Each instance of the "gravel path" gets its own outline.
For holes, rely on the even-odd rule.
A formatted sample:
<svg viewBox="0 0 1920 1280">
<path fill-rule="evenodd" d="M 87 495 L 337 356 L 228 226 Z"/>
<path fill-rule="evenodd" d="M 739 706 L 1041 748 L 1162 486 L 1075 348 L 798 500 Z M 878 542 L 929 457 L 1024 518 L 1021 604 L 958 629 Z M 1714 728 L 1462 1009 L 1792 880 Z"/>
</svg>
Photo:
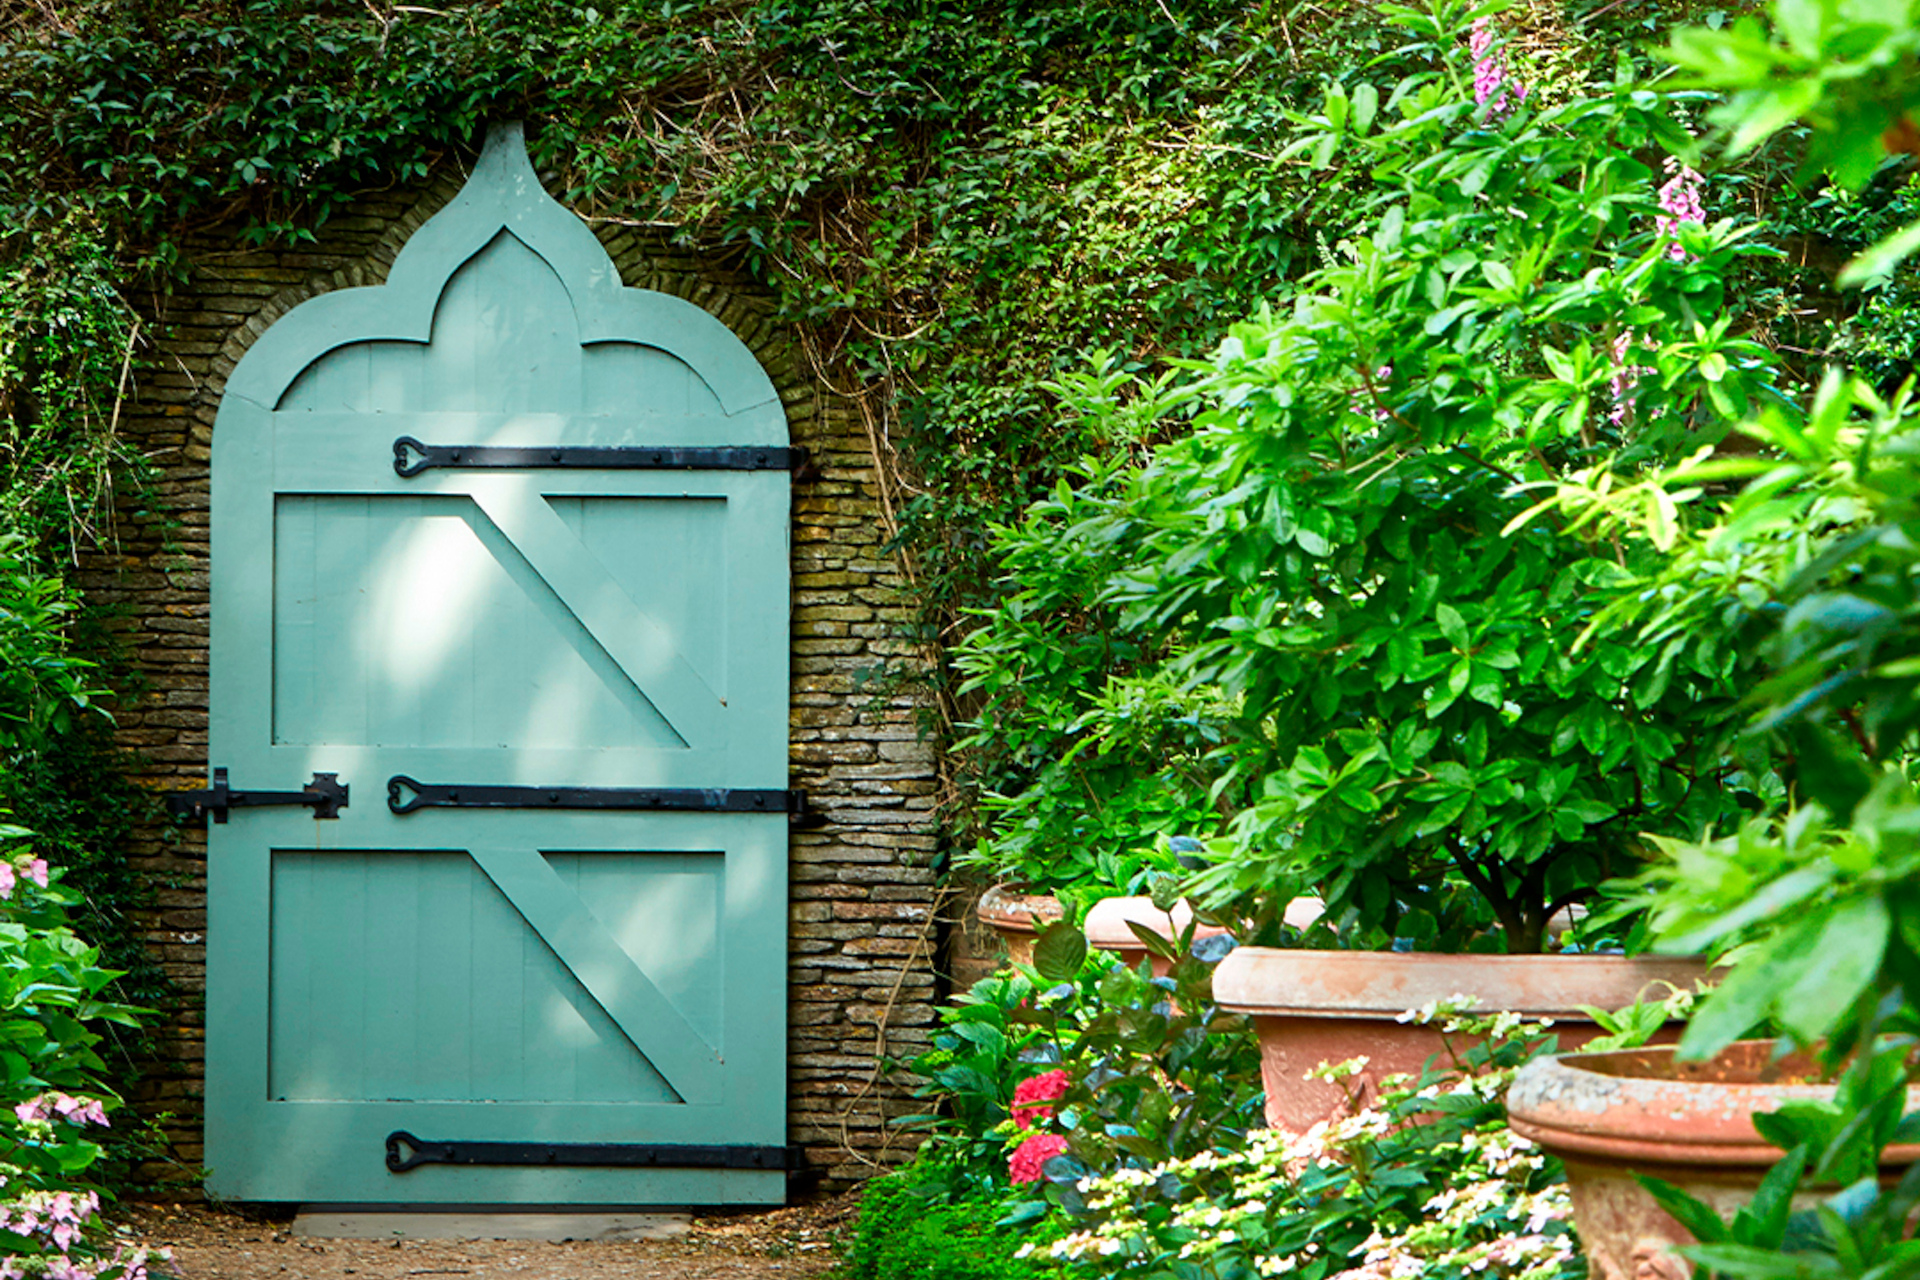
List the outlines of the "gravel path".
<svg viewBox="0 0 1920 1280">
<path fill-rule="evenodd" d="M 838 1260 L 842 1234 L 850 1231 L 855 1200 L 843 1198 L 764 1213 L 699 1216 L 685 1236 L 659 1241 L 607 1242 L 322 1240 L 291 1236 L 288 1223 L 196 1206 L 133 1206 L 122 1216 L 140 1240 L 171 1249 L 180 1280 L 413 1280 L 417 1277 L 470 1276 L 477 1280 L 512 1277 L 528 1280 L 797 1280 L 824 1275 Z"/>
</svg>

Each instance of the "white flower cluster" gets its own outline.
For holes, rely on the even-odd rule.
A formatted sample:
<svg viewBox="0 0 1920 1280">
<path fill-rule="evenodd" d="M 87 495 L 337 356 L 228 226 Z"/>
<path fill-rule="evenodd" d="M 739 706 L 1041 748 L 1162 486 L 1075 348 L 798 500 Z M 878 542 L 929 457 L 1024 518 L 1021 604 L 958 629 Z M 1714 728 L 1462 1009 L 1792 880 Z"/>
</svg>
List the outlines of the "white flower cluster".
<svg viewBox="0 0 1920 1280">
<path fill-rule="evenodd" d="M 1281 1129 L 1255 1130 L 1238 1151 L 1215 1151 L 1083 1179 L 1076 1185 L 1089 1211 L 1084 1228 L 1044 1246 L 1023 1245 L 1019 1257 L 1040 1253 L 1102 1276 L 1162 1274 L 1177 1260 L 1207 1273 L 1233 1258 L 1264 1276 L 1284 1276 L 1317 1259 L 1344 1267 L 1333 1280 L 1407 1280 L 1450 1271 L 1509 1280 L 1545 1280 L 1574 1266 L 1575 1241 L 1568 1228 L 1570 1202 L 1564 1185 L 1540 1186 L 1547 1160 L 1532 1143 L 1501 1126 L 1467 1129 L 1454 1140 L 1421 1147 L 1444 1184 L 1406 1223 L 1381 1222 L 1349 1259 L 1328 1259 L 1321 1244 L 1305 1241 L 1296 1252 L 1278 1253 L 1274 1244 L 1289 1218 L 1306 1212 L 1326 1193 L 1326 1178 L 1366 1178 L 1385 1144 L 1409 1123 L 1407 1103 L 1454 1097 L 1493 1100 L 1510 1084 L 1512 1069 L 1477 1069 L 1429 1082 L 1416 1091 L 1404 1076 L 1380 1081 L 1380 1103 L 1296 1133 Z M 1446 1033 L 1500 1039 L 1538 1027 L 1516 1015 L 1474 1016 L 1467 996 L 1409 1011 L 1401 1020 L 1440 1025 Z M 1339 1082 L 1357 1077 L 1368 1064 L 1356 1060 L 1319 1067 L 1310 1077 Z"/>
<path fill-rule="evenodd" d="M 1530 1191 L 1527 1184 L 1544 1168 L 1545 1159 L 1533 1142 L 1505 1130 L 1466 1133 L 1457 1147 L 1467 1157 L 1446 1188 L 1425 1203 L 1422 1219 L 1397 1232 L 1375 1231 L 1362 1247 L 1360 1264 L 1337 1274 L 1333 1280 L 1411 1280 L 1437 1267 L 1456 1267 L 1469 1273 L 1509 1276 L 1519 1280 L 1544 1280 L 1572 1263 L 1575 1239 L 1567 1230 L 1549 1231 L 1549 1226 L 1571 1220 L 1571 1200 L 1562 1183 Z"/>
</svg>

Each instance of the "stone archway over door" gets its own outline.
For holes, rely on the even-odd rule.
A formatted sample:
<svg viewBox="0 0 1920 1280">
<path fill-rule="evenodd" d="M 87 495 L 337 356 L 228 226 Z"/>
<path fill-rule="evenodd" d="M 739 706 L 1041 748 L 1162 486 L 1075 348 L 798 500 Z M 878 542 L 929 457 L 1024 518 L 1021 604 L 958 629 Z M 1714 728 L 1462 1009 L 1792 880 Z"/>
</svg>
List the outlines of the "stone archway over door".
<svg viewBox="0 0 1920 1280">
<path fill-rule="evenodd" d="M 232 790 L 209 830 L 207 1142 L 208 1189 L 231 1199 L 310 1202 L 518 1204 L 767 1203 L 784 1197 L 790 475 L 787 424 L 773 386 L 745 346 L 707 313 L 674 297 L 623 287 L 595 237 L 539 187 L 515 125 L 495 129 L 464 191 L 406 244 L 383 287 L 335 292 L 297 307 L 263 335 L 229 379 L 213 438 L 210 760 Z M 332 774 L 348 792 L 345 806 L 261 803 Z"/>
</svg>

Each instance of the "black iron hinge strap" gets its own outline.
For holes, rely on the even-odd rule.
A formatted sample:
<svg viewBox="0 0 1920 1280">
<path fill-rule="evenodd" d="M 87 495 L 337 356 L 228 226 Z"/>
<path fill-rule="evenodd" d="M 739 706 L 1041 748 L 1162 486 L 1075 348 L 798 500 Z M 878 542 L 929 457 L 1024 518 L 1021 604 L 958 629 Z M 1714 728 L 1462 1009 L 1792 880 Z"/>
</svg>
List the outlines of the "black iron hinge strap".
<svg viewBox="0 0 1920 1280">
<path fill-rule="evenodd" d="M 794 826 L 815 825 L 804 792 L 789 790 L 722 788 L 652 788 L 552 787 L 423 783 L 404 775 L 394 775 L 387 782 L 387 805 L 394 814 L 407 814 L 427 807 L 460 808 L 687 811 L 786 814 Z"/>
<path fill-rule="evenodd" d="M 385 1139 L 387 1169 L 399 1174 L 427 1164 L 518 1166 L 563 1166 L 653 1168 L 702 1168 L 775 1171 L 791 1171 L 800 1165 L 800 1149 L 777 1146 L 673 1144 L 569 1143 L 423 1140 L 405 1131 L 394 1131 Z"/>
<path fill-rule="evenodd" d="M 801 472 L 808 466 L 808 450 L 799 447 L 753 446 L 693 447 L 683 446 L 523 446 L 427 444 L 407 435 L 393 441 L 394 469 L 400 477 L 411 477 L 434 468 L 479 469 L 539 469 L 777 471 Z"/>
<path fill-rule="evenodd" d="M 315 819 L 332 820 L 339 818 L 339 811 L 349 805 L 349 784 L 339 783 L 337 774 L 315 772 L 312 780 L 299 791 L 241 791 L 230 788 L 227 767 L 214 767 L 213 786 L 205 789 L 169 793 L 165 797 L 167 808 L 176 818 L 197 822 L 210 816 L 215 823 L 225 824 L 231 808 L 300 805 L 313 807 Z"/>
</svg>

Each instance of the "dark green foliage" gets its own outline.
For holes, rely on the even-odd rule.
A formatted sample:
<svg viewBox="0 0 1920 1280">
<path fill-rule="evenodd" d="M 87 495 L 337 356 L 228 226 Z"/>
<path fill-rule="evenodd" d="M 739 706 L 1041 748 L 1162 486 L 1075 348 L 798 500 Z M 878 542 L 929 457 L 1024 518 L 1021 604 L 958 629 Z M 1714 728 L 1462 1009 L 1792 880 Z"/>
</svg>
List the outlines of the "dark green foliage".
<svg viewBox="0 0 1920 1280">
<path fill-rule="evenodd" d="M 155 1006 L 167 1003 L 173 989 L 150 952 L 139 940 L 133 911 L 153 905 L 153 887 L 136 876 L 127 859 L 127 842 L 136 823 L 157 819 L 160 810 L 154 795 L 127 779 L 133 762 L 111 742 L 111 727 L 104 717 L 93 717 L 50 739 L 41 750 L 24 755 L 0 772 L 0 807 L 35 832 L 35 849 L 50 862 L 66 869 L 65 886 L 81 895 L 74 911 L 78 930 L 102 949 L 102 964 L 123 974 L 116 987 L 117 996 L 136 1005 Z M 103 1051 L 112 1060 L 117 1079 L 127 1080 L 145 1045 L 127 1040 L 115 1029 Z"/>
<path fill-rule="evenodd" d="M 941 1197 L 939 1185 L 920 1182 L 916 1165 L 904 1173 L 870 1180 L 863 1189 L 854 1239 L 840 1274 L 847 1280 L 1023 1280 L 1050 1273 L 1051 1269 L 1012 1257 L 1022 1239 L 1018 1231 L 993 1227 L 1001 1211 L 995 1199 L 986 1196 L 949 1201 Z"/>
<path fill-rule="evenodd" d="M 1729 633 L 1691 631 L 1651 645 L 1629 630 L 1587 629 L 1610 604 L 1636 595 L 1683 516 L 1662 489 L 1646 537 L 1602 540 L 1573 521 L 1529 519 L 1535 497 L 1600 475 L 1621 488 L 1720 441 L 1746 412 L 1781 402 L 1775 357 L 1734 328 L 1726 293 L 1749 232 L 1728 221 L 1686 230 L 1682 248 L 1658 232 L 1653 157 L 1689 146 L 1668 98 L 1623 82 L 1501 118 L 1473 101 L 1462 5 L 1434 4 L 1430 13 L 1394 10 L 1426 68 L 1393 82 L 1331 86 L 1318 113 L 1298 115 L 1287 151 L 1366 171 L 1351 183 L 1365 232 L 1227 337 L 1212 361 L 1183 381 L 1116 390 L 1091 378 L 1073 391 L 1095 436 L 1151 411 L 1168 440 L 1138 464 L 1091 465 L 996 535 L 1012 599 L 969 638 L 957 661 L 988 701 L 980 735 L 1015 746 L 1038 763 L 985 854 L 1001 872 L 1038 881 L 1075 855 L 1077 805 L 1103 838 L 1141 834 L 1140 795 L 1183 787 L 1193 834 L 1221 837 L 1192 884 L 1217 908 L 1270 918 L 1295 893 L 1313 891 L 1357 944 L 1462 948 L 1496 924 L 1509 951 L 1539 950 L 1549 916 L 1638 865 L 1643 833 L 1685 834 L 1757 800 L 1767 765 L 1738 758 L 1731 740 L 1743 650 Z"/>
</svg>

